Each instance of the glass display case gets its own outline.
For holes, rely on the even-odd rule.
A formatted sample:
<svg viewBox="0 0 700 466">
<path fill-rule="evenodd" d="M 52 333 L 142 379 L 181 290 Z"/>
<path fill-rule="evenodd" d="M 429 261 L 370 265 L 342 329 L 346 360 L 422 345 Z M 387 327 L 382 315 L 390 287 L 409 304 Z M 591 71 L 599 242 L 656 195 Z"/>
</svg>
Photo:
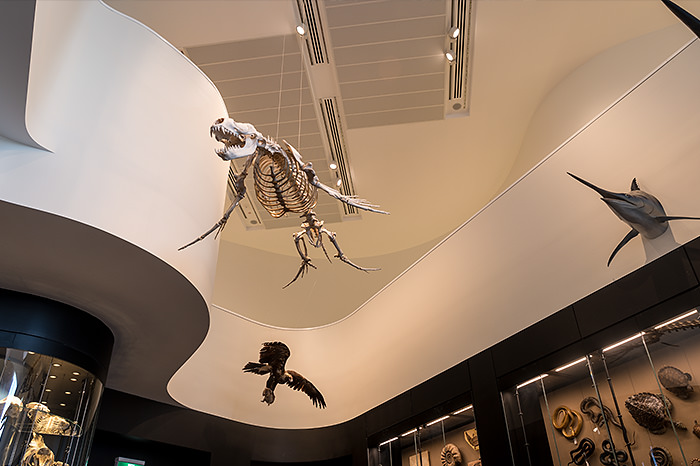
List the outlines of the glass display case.
<svg viewBox="0 0 700 466">
<path fill-rule="evenodd" d="M 554 465 L 642 465 L 665 466 L 673 465 L 700 466 L 700 395 L 697 383 L 700 366 L 700 321 L 698 311 L 694 309 L 635 334 L 625 335 L 619 341 L 610 341 L 609 345 L 579 357 L 501 392 L 508 427 L 514 464 L 535 466 Z"/>
<path fill-rule="evenodd" d="M 2 367 L 0 374 L 0 466 L 76 466 L 86 464 L 96 420 L 98 404 L 103 390 L 101 381 L 80 367 L 62 360 L 32 352 L 8 348 L 0 348 L 0 360 Z"/>
<path fill-rule="evenodd" d="M 473 407 L 469 405 L 384 440 L 370 449 L 370 465 L 375 466 L 481 466 L 479 446 Z"/>
</svg>

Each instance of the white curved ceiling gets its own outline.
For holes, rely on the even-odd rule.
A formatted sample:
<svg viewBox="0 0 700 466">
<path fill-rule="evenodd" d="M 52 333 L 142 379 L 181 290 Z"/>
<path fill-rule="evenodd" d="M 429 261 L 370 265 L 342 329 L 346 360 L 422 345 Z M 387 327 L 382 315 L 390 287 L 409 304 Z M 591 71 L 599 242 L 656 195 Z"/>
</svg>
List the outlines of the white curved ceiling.
<svg viewBox="0 0 700 466">
<path fill-rule="evenodd" d="M 634 86 L 693 37 L 658 3 L 646 1 L 477 2 L 471 116 L 463 118 L 349 130 L 347 136 L 358 193 L 393 212 L 389 217 L 364 214 L 360 221 L 331 224 L 346 254 L 358 263 L 383 266 L 382 273 L 364 274 L 314 255 L 318 268 L 286 290 L 280 290 L 299 267 L 290 234 L 295 228 L 247 230 L 234 218 L 224 232 L 215 269 L 216 244 L 211 238 L 178 254 L 175 249 L 215 223 L 221 210 L 226 166 L 216 158 L 205 127 L 226 111 L 206 80 L 193 74 L 189 63 L 171 52 L 114 47 L 113 57 L 79 34 L 109 34 L 84 11 L 60 24 L 43 15 L 44 27 L 61 40 L 45 41 L 44 69 L 60 72 L 39 74 L 29 126 L 45 129 L 31 133 L 56 153 L 54 158 L 35 152 L 19 163 L 15 156 L 22 151 L 10 143 L 0 145 L 3 168 L 2 199 L 70 217 L 128 240 L 176 268 L 195 285 L 209 305 L 211 324 L 203 344 L 169 381 L 167 391 L 176 401 L 197 410 L 256 425 L 283 428 L 306 428 L 332 425 L 354 417 L 620 277 L 700 233 L 699 223 L 675 222 L 670 233 L 653 242 L 630 242 L 609 269 L 603 266 L 610 250 L 627 231 L 593 194 L 564 175 L 569 170 L 608 189 L 625 191 L 632 176 L 664 202 L 670 215 L 695 215 L 698 208 L 682 186 L 691 186 L 698 169 L 697 103 L 698 45 L 694 44 L 638 88 Z M 295 22 L 287 2 L 138 2 L 111 0 L 110 4 L 147 24 L 180 48 L 278 35 Z M 283 340 L 293 349 L 289 367 L 309 376 L 326 395 L 328 410 L 316 410 L 303 395 L 286 390 L 270 408 L 258 402 L 264 380 L 240 371 L 246 361 L 256 359 L 261 341 Z M 102 146 L 133 139 L 146 142 L 130 160 L 100 159 Z M 156 400 L 163 396 L 120 370 L 107 385 Z M 119 342 L 133 332 L 132 309 L 104 313 Z M 500 196 L 501 192 L 584 126 L 582 132 Z M 75 120 L 57 115 L 72 99 L 83 105 Z M 89 59 L 96 53 L 106 61 L 119 58 L 121 67 L 89 60 L 79 67 L 81 50 Z M 122 361 L 135 361 L 140 350 L 120 346 Z M 153 125 L 134 126 L 131 115 L 153 115 Z M 41 8 L 76 7 L 84 2 L 46 2 Z M 45 179 L 54 196 L 47 199 L 35 183 Z M 168 347 L 178 342 L 164 337 L 161 357 L 170 358 Z M 86 177 L 108 167 L 106 181 Z M 168 73 L 175 68 L 179 87 L 171 88 Z M 246 25 L 235 28 L 221 19 L 233 18 Z M 106 150 L 112 158 L 131 149 Z M 81 89 L 90 99 L 63 91 Z M 635 92 L 605 111 L 633 87 Z M 30 270 L 23 290 L 32 291 Z M 187 310 L 172 306 L 173 317 Z M 139 31 L 128 34 L 137 46 Z M 359 373 L 372 387 L 356 382 Z M 52 111 L 39 112 L 42 102 Z M 118 285 L 103 292 L 119 293 Z"/>
<path fill-rule="evenodd" d="M 281 289 L 297 272 L 299 260 L 291 238 L 298 226 L 267 230 L 246 230 L 243 221 L 230 222 L 223 233 L 213 303 L 235 313 L 272 326 L 300 328 L 324 325 L 345 317 L 527 171 L 556 146 L 541 148 L 538 153 L 518 157 L 531 119 L 543 99 L 565 77 L 588 60 L 615 45 L 678 22 L 659 1 L 527 2 L 520 1 L 476 2 L 471 106 L 469 117 L 347 130 L 346 136 L 357 194 L 392 212 L 390 216 L 362 213 L 361 220 L 327 224 L 335 232 L 346 255 L 360 265 L 383 268 L 382 273 L 360 273 L 335 260 L 330 264 L 319 250 L 310 251 L 317 268 L 285 290 Z M 239 2 L 187 2 L 165 3 L 156 1 L 110 0 L 109 4 L 153 28 L 179 48 L 187 50 L 215 43 L 228 43 L 232 61 L 243 51 L 236 51 L 235 43 L 241 40 L 241 47 L 252 47 L 255 41 L 291 33 L 295 24 L 293 1 Z M 356 24 L 355 49 L 366 42 L 361 28 L 379 21 L 391 32 L 392 22 L 361 15 L 361 8 L 343 8 L 357 3 L 334 0 L 320 3 L 331 9 L 332 19 L 338 9 L 343 9 L 342 27 L 330 28 L 330 40 Z M 442 0 L 422 0 L 416 3 L 431 5 L 437 14 L 444 14 L 446 2 Z M 391 0 L 362 2 L 360 6 L 391 5 Z M 410 9 L 405 0 L 395 1 L 394 10 Z M 353 45 L 344 34 L 342 51 Z M 264 296 L 259 292 L 261 282 L 267 283 Z M 227 110 L 236 119 L 236 107 Z M 374 64 L 379 69 L 391 60 Z M 235 24 L 221 24 L 235 17 Z"/>
</svg>

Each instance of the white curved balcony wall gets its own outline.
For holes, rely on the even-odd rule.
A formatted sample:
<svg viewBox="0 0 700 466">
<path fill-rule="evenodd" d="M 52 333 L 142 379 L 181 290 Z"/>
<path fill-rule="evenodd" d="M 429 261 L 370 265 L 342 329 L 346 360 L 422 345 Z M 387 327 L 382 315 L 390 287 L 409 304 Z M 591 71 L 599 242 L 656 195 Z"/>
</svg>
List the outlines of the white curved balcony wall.
<svg viewBox="0 0 700 466">
<path fill-rule="evenodd" d="M 700 216 L 700 203 L 694 194 L 700 162 L 697 152 L 700 145 L 700 42 L 684 48 L 692 36 L 688 33 L 665 44 L 668 61 L 661 60 L 638 69 L 638 78 L 609 97 L 602 109 L 560 139 L 576 135 L 347 319 L 326 327 L 302 330 L 265 327 L 238 316 L 246 310 L 211 308 L 212 329 L 201 347 L 170 381 L 168 391 L 176 400 L 192 408 L 242 422 L 276 428 L 307 428 L 331 425 L 349 420 L 633 271 L 700 234 L 700 221 L 672 221 L 670 230 L 655 240 L 634 239 L 618 253 L 610 268 L 605 265 L 613 249 L 630 229 L 618 220 L 594 192 L 566 175 L 568 170 L 608 190 L 627 192 L 634 176 L 642 188 L 659 197 L 669 215 Z M 304 395 L 283 386 L 276 389 L 277 399 L 271 408 L 260 402 L 265 378 L 240 371 L 247 360 L 256 361 L 261 341 L 284 340 L 293 352 L 286 366 L 309 377 L 325 396 L 329 409 L 316 410 Z M 589 78 L 616 81 L 604 66 L 585 70 Z M 617 60 L 634 60 L 628 44 L 618 50 Z M 333 306 L 329 303 L 290 303 L 290 313 L 297 305 Z M 576 102 L 571 100 L 565 110 L 575 111 Z M 604 89 L 613 89 L 621 83 L 610 82 Z"/>
<path fill-rule="evenodd" d="M 27 103 L 27 129 L 36 141 L 48 151 L 28 147 L 5 140 L 0 141 L 0 199 L 9 202 L 69 218 L 105 231 L 139 246 L 177 269 L 192 282 L 206 299 L 211 295 L 218 243 L 209 241 L 179 253 L 176 249 L 199 235 L 221 216 L 225 197 L 227 166 L 214 155 L 215 143 L 209 136 L 208 128 L 215 119 L 226 115 L 226 109 L 218 92 L 206 77 L 178 51 L 152 31 L 97 1 L 37 1 L 36 7 Z M 46 231 L 46 240 L 51 242 L 51 231 Z"/>
</svg>

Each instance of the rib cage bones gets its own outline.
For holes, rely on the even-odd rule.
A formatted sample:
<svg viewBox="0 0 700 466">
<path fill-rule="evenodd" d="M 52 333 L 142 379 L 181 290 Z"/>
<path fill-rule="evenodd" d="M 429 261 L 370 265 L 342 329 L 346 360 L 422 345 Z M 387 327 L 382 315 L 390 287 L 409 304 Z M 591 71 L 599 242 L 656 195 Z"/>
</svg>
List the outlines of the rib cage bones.
<svg viewBox="0 0 700 466">
<path fill-rule="evenodd" d="M 286 151 L 282 150 L 272 152 L 260 147 L 253 168 L 253 175 L 256 197 L 263 207 L 275 218 L 281 217 L 288 212 L 304 214 L 310 211 L 315 207 L 317 200 L 317 189 L 311 184 L 307 174 L 297 159 Z"/>
</svg>

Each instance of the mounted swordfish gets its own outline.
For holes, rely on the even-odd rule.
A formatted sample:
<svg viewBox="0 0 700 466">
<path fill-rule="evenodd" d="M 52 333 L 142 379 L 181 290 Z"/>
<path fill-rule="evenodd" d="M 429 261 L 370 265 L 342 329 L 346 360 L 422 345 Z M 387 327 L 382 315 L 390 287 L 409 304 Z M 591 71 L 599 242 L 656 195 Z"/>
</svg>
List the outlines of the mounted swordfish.
<svg viewBox="0 0 700 466">
<path fill-rule="evenodd" d="M 700 217 L 667 216 L 659 200 L 654 196 L 640 189 L 637 183 L 636 178 L 632 180 L 630 193 L 617 193 L 605 190 L 571 173 L 567 172 L 573 178 L 592 189 L 602 196 L 602 199 L 618 218 L 630 226 L 631 230 L 614 249 L 607 263 L 609 266 L 617 252 L 632 239 L 639 234 L 649 239 L 653 239 L 662 235 L 668 228 L 668 220 L 674 220 L 685 219 L 700 220 Z"/>
</svg>

